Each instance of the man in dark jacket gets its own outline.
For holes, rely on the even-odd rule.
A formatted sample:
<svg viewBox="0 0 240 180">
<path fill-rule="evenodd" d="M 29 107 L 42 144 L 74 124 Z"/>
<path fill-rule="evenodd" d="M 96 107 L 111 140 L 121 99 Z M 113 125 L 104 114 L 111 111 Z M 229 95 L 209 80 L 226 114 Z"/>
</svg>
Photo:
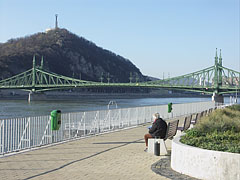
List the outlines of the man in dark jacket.
<svg viewBox="0 0 240 180">
<path fill-rule="evenodd" d="M 153 115 L 154 121 L 151 128 L 149 129 L 149 133 L 144 135 L 144 136 L 146 147 L 145 151 L 147 151 L 148 147 L 148 140 L 149 138 L 153 138 L 157 137 L 162 139 L 165 138 L 166 133 L 167 129 L 167 123 L 161 118 L 160 117 L 159 113 L 157 113 Z"/>
</svg>

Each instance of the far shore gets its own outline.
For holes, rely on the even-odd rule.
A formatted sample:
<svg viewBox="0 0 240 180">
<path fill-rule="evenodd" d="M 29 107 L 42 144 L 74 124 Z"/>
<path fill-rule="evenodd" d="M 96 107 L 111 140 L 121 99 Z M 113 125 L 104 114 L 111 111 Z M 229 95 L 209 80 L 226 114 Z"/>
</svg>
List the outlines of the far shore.
<svg viewBox="0 0 240 180">
<path fill-rule="evenodd" d="M 122 99 L 149 98 L 185 98 L 183 97 L 194 98 L 198 97 L 201 98 L 208 98 L 211 96 L 207 95 L 192 94 L 182 93 L 168 93 L 170 94 L 164 93 L 159 94 L 155 93 L 93 93 L 69 92 L 47 92 L 43 94 L 42 93 L 38 94 L 42 96 L 37 99 L 46 101 L 51 100 L 70 100 L 91 99 Z M 28 92 L 24 92 L 18 91 L 19 92 L 11 91 L 6 91 L 4 92 L 0 92 L 0 100 L 28 100 Z"/>
</svg>

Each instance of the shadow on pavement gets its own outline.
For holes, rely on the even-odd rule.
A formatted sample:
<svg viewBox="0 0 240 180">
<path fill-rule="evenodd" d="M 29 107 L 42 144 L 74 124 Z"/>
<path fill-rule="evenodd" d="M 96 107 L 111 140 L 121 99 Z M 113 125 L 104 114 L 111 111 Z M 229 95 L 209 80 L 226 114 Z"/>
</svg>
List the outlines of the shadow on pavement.
<svg viewBox="0 0 240 180">
<path fill-rule="evenodd" d="M 140 143 L 141 144 L 145 142 L 101 142 L 99 143 L 91 143 L 94 144 L 127 144 Z"/>
<path fill-rule="evenodd" d="M 182 174 L 175 171 L 170 167 L 170 158 L 171 158 L 169 155 L 168 157 L 160 159 L 158 162 L 154 163 L 151 167 L 152 171 L 155 172 L 155 173 L 170 179 L 173 180 L 198 180 L 198 179 Z"/>
</svg>

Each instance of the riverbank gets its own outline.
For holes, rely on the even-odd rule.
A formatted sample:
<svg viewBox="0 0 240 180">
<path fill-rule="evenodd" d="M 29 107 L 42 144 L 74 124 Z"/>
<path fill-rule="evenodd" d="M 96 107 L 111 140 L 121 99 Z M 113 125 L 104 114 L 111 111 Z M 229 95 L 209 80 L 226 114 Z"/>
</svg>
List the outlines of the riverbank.
<svg viewBox="0 0 240 180">
<path fill-rule="evenodd" d="M 206 95 L 193 94 L 185 93 L 159 93 L 155 92 L 151 93 L 102 93 L 82 92 L 62 91 L 50 91 L 43 93 L 39 93 L 43 98 L 39 98 L 38 100 L 50 101 L 55 100 L 69 100 L 74 101 L 72 100 L 91 99 L 101 99 L 105 98 L 112 99 L 127 99 L 146 98 L 178 98 L 182 97 L 195 98 L 208 98 L 212 96 Z M 9 90 L 1 90 L 0 95 L 0 100 L 28 100 L 29 92 L 16 90 L 13 91 Z"/>
<path fill-rule="evenodd" d="M 126 108 L 146 106 L 165 105 L 171 102 L 174 104 L 190 103 L 197 102 L 211 101 L 211 98 L 192 98 L 194 97 L 188 98 L 189 97 L 183 98 L 182 97 L 176 98 L 141 98 L 120 98 L 114 97 L 114 98 L 106 96 L 101 98 L 94 98 L 96 97 L 88 98 L 87 96 L 81 99 L 77 98 L 72 100 L 68 98 L 69 99 L 63 100 L 50 100 L 34 101 L 28 102 L 27 99 L 21 100 L 12 99 L 10 100 L 0 100 L 0 119 L 23 117 L 36 116 L 49 115 L 52 110 L 58 109 L 62 111 L 62 113 L 72 112 L 93 111 L 110 109 L 117 108 Z M 114 103 L 109 103 L 112 101 Z"/>
</svg>

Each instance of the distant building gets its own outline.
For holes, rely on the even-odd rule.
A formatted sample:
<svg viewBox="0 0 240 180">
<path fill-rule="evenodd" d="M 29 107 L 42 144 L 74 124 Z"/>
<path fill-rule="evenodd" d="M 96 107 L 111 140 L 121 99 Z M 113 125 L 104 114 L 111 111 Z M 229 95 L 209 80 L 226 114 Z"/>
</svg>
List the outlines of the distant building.
<svg viewBox="0 0 240 180">
<path fill-rule="evenodd" d="M 47 28 L 45 31 L 46 33 L 54 29 L 51 28 Z"/>
</svg>

